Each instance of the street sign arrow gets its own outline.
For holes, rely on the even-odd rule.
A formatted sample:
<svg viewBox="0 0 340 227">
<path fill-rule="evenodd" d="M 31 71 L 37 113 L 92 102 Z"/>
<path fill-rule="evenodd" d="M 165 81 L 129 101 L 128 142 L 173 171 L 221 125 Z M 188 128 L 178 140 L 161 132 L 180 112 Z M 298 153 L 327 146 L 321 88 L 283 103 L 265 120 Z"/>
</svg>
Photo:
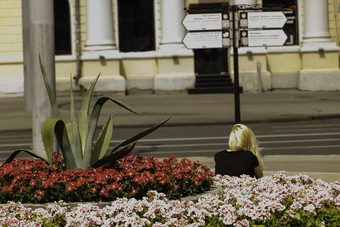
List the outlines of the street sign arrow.
<svg viewBox="0 0 340 227">
<path fill-rule="evenodd" d="M 284 44 L 287 39 L 287 36 L 283 30 L 279 29 L 275 30 L 249 30 L 248 33 L 248 46 L 280 46 Z"/>
<path fill-rule="evenodd" d="M 222 48 L 222 33 L 221 31 L 217 31 L 215 32 L 191 32 L 186 34 L 183 40 L 184 45 L 189 49 L 193 49 L 212 48 Z"/>
<path fill-rule="evenodd" d="M 248 12 L 248 28 L 282 28 L 286 22 L 287 20 L 286 16 L 281 12 Z"/>
<path fill-rule="evenodd" d="M 183 26 L 189 31 L 213 30 L 221 30 L 222 28 L 222 14 L 220 13 L 210 13 L 208 14 L 190 14 L 186 15 L 182 22 Z"/>
</svg>

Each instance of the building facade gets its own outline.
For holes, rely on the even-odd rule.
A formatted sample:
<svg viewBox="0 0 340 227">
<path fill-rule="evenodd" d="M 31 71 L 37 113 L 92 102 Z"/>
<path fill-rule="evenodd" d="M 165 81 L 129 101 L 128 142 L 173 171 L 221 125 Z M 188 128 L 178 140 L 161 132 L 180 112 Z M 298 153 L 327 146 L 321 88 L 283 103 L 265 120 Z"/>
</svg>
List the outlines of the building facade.
<svg viewBox="0 0 340 227">
<path fill-rule="evenodd" d="M 100 72 L 101 77 L 97 84 L 96 90 L 121 93 L 132 93 L 138 91 L 147 91 L 151 93 L 181 91 L 194 87 L 196 75 L 203 73 L 217 74 L 226 71 L 233 77 L 233 49 L 205 49 L 191 50 L 186 48 L 182 41 L 186 31 L 182 24 L 187 8 L 194 4 L 221 3 L 254 5 L 259 3 L 264 7 L 282 7 L 288 20 L 283 29 L 288 37 L 283 46 L 269 47 L 240 47 L 238 51 L 240 84 L 245 92 L 258 90 L 260 81 L 262 89 L 294 88 L 305 90 L 340 90 L 339 50 L 340 8 L 340 0 L 236 0 L 232 1 L 204 0 L 54 0 L 56 83 L 57 91 L 68 91 L 70 74 L 75 76 L 76 84 L 87 87 Z M 23 61 L 25 40 L 23 35 L 27 28 L 27 16 L 23 13 L 28 0 L 0 0 L 0 95 L 24 95 L 25 80 L 29 65 L 24 65 Z"/>
</svg>

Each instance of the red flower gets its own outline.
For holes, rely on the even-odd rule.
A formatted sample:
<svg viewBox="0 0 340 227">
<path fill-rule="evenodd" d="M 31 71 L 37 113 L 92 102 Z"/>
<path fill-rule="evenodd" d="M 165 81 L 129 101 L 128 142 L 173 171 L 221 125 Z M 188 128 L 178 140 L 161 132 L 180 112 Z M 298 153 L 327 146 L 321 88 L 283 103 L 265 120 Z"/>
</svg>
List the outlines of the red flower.
<svg viewBox="0 0 340 227">
<path fill-rule="evenodd" d="M 183 158 L 181 161 L 182 164 L 185 165 L 190 165 L 191 164 L 191 160 L 187 159 L 188 158 Z"/>
<path fill-rule="evenodd" d="M 101 189 L 99 194 L 103 196 L 109 196 L 109 190 L 108 190 L 104 188 Z"/>
<path fill-rule="evenodd" d="M 108 186 L 108 189 L 113 190 L 117 190 L 119 187 L 119 185 L 115 182 L 111 184 Z"/>
<path fill-rule="evenodd" d="M 134 182 L 138 184 L 142 184 L 144 181 L 142 177 L 140 176 L 135 176 L 133 179 Z"/>
<path fill-rule="evenodd" d="M 134 188 L 132 188 L 132 190 L 131 194 L 133 195 L 137 194 L 138 190 L 137 190 Z"/>
<path fill-rule="evenodd" d="M 32 179 L 29 183 L 30 186 L 34 187 L 36 184 L 36 180 L 34 180 Z"/>
<path fill-rule="evenodd" d="M 73 181 L 69 182 L 66 186 L 66 190 L 70 192 L 75 189 L 76 189 L 75 184 L 75 182 L 71 182 Z"/>
<path fill-rule="evenodd" d="M 27 189 L 23 186 L 22 186 L 19 191 L 20 195 L 21 194 Z"/>
<path fill-rule="evenodd" d="M 129 176 L 131 178 L 135 176 L 137 173 L 134 169 L 130 169 L 129 171 L 128 169 L 127 176 Z"/>
<path fill-rule="evenodd" d="M 44 196 L 45 195 L 45 191 L 37 190 L 36 193 L 41 196 Z"/>
</svg>

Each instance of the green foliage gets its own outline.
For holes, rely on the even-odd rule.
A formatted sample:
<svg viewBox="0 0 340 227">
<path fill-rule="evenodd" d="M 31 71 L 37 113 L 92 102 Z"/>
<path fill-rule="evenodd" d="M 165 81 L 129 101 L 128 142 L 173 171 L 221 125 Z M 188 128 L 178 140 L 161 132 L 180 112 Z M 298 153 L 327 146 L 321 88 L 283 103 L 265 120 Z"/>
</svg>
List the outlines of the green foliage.
<svg viewBox="0 0 340 227">
<path fill-rule="evenodd" d="M 46 155 L 46 158 L 34 151 L 26 150 L 16 150 L 4 163 L 8 163 L 12 161 L 19 152 L 24 152 L 44 160 L 52 166 L 52 159 L 54 139 L 55 134 L 60 149 L 63 155 L 66 169 L 76 169 L 80 168 L 85 170 L 91 167 L 99 167 L 108 163 L 113 162 L 129 154 L 133 149 L 136 142 L 140 139 L 154 131 L 166 123 L 170 117 L 162 121 L 150 128 L 130 138 L 119 144 L 111 150 L 108 150 L 112 135 L 113 127 L 112 116 L 108 119 L 106 123 L 102 128 L 98 137 L 95 141 L 95 133 L 101 110 L 104 104 L 109 101 L 135 114 L 139 114 L 129 106 L 115 99 L 104 97 L 99 98 L 95 103 L 89 117 L 89 112 L 91 100 L 95 86 L 100 76 L 98 75 L 91 85 L 84 98 L 77 119 L 75 108 L 73 95 L 72 78 L 70 78 L 71 115 L 71 123 L 66 123 L 60 119 L 60 112 L 57 103 L 47 79 L 47 76 L 41 58 L 39 57 L 42 75 L 47 91 L 54 115 L 54 119 L 50 119 L 44 122 L 41 129 L 42 138 Z"/>
</svg>

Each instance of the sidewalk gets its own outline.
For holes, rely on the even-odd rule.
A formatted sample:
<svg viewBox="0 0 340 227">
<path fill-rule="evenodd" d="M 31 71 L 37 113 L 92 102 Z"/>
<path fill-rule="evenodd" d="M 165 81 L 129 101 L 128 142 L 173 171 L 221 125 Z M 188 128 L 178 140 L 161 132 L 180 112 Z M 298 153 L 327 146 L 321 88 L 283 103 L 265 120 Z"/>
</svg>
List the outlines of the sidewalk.
<svg viewBox="0 0 340 227">
<path fill-rule="evenodd" d="M 114 127 L 143 127 L 150 126 L 170 116 L 173 116 L 165 125 L 170 126 L 200 125 L 223 124 L 234 124 L 234 94 L 228 94 L 189 95 L 185 94 L 158 95 L 147 94 L 124 96 L 104 93 L 106 94 L 97 94 L 92 101 L 94 102 L 96 98 L 102 95 L 117 99 L 127 104 L 140 113 L 141 115 L 135 115 L 109 102 L 104 105 L 98 125 L 103 125 L 111 113 L 114 117 Z M 240 95 L 241 123 L 270 122 L 280 121 L 279 122 L 302 120 L 334 118 L 340 118 L 340 92 L 308 92 L 293 90 L 281 90 L 258 94 L 246 93 Z M 25 112 L 25 105 L 24 98 L 0 98 L 0 131 L 15 130 L 30 130 L 32 126 L 31 115 Z M 286 165 L 292 160 L 294 160 L 298 157 L 289 155 L 281 156 L 274 155 L 263 157 L 267 167 L 264 172 L 265 176 L 269 176 L 273 173 L 285 169 L 289 175 L 304 174 L 316 179 L 320 178 L 328 182 L 332 182 L 336 180 L 340 180 L 340 172 L 308 172 L 300 165 L 291 169 Z M 64 120 L 69 123 L 70 109 L 69 95 L 60 95 L 57 100 Z M 340 166 L 340 155 L 332 156 L 328 156 L 324 155 L 320 161 L 322 165 L 327 166 L 329 162 L 339 161 Z M 214 164 L 212 157 L 194 157 L 193 160 L 198 160 L 209 167 L 213 170 Z M 301 163 L 313 163 L 317 157 L 311 155 L 306 157 L 301 157 Z M 81 97 L 76 97 L 76 105 L 79 107 L 83 98 Z"/>
<path fill-rule="evenodd" d="M 163 119 L 172 116 L 166 126 L 187 125 L 232 124 L 235 120 L 234 105 L 234 94 L 218 94 L 190 95 L 184 94 L 162 95 L 134 95 L 124 96 L 105 93 L 104 96 L 108 96 L 119 100 L 127 104 L 140 113 L 141 115 L 135 115 L 108 101 L 103 107 L 100 120 L 99 125 L 103 124 L 111 114 L 114 116 L 114 127 L 125 127 L 150 126 Z M 325 118 L 340 118 L 340 92 L 307 92 L 292 90 L 281 90 L 279 91 L 267 92 L 259 94 L 245 93 L 240 95 L 241 122 L 246 123 L 284 121 L 305 120 Z M 32 122 L 31 115 L 25 112 L 25 103 L 24 98 L 0 98 L 0 130 L 27 130 L 31 129 Z M 64 120 L 69 121 L 70 111 L 70 105 L 69 96 L 59 96 L 57 99 Z M 79 95 L 76 99 L 76 105 L 80 106 L 82 99 Z M 92 101 L 96 100 L 95 96 Z"/>
</svg>

